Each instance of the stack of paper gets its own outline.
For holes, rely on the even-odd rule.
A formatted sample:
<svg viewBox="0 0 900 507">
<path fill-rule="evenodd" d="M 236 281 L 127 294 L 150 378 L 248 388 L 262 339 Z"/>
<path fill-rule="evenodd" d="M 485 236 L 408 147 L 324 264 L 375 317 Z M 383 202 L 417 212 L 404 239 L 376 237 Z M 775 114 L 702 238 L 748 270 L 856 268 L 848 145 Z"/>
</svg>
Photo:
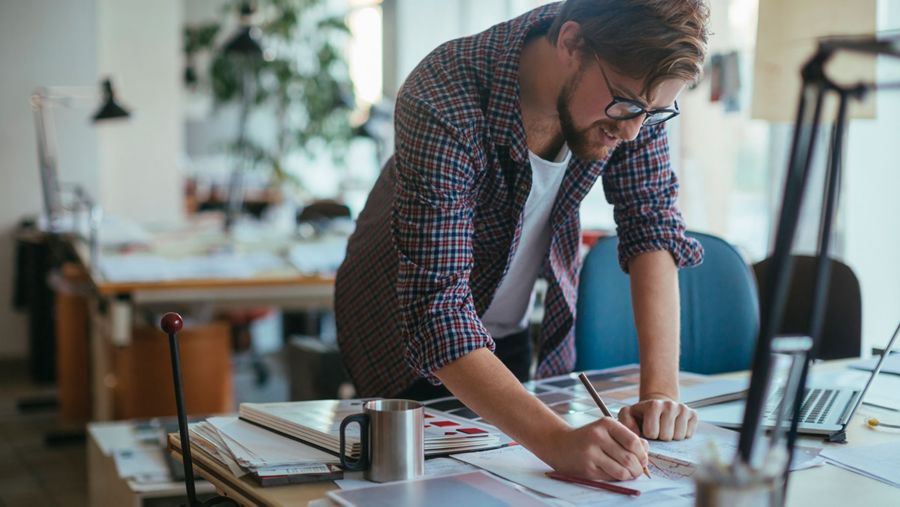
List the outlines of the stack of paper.
<svg viewBox="0 0 900 507">
<path fill-rule="evenodd" d="M 258 426 L 241 420 L 236 417 L 212 417 L 206 421 L 216 429 L 234 458 L 244 468 L 257 468 L 315 463 L 338 464 L 340 460 L 335 456 L 288 438 L 283 437 Z"/>
<path fill-rule="evenodd" d="M 329 454 L 243 421 L 235 417 L 214 417 L 205 422 L 190 424 L 192 446 L 200 448 L 203 452 L 227 467 L 236 476 L 251 475 L 264 486 L 304 482 L 325 478 L 341 478 L 342 474 L 337 466 L 337 458 Z"/>
<path fill-rule="evenodd" d="M 314 400 L 310 401 L 262 404 L 244 403 L 239 406 L 240 417 L 258 425 L 294 438 L 335 455 L 339 452 L 339 431 L 342 420 L 349 415 L 362 412 L 362 400 Z M 426 409 L 425 413 L 424 436 L 425 456 L 432 456 L 497 447 L 511 441 L 492 427 L 438 411 Z M 355 458 L 360 454 L 360 444 L 359 425 L 353 424 L 346 428 L 348 455 Z"/>
<path fill-rule="evenodd" d="M 880 444 L 856 447 L 840 446 L 829 446 L 822 450 L 821 455 L 829 462 L 838 466 L 896 487 L 900 488 L 900 441 Z"/>
</svg>

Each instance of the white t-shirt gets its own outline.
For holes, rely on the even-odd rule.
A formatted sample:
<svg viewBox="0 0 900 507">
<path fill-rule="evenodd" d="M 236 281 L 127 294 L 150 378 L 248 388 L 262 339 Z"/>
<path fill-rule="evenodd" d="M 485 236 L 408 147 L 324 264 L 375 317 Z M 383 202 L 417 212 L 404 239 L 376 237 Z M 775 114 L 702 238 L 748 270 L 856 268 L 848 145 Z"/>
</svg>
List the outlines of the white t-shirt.
<svg viewBox="0 0 900 507">
<path fill-rule="evenodd" d="M 529 156 L 532 172 L 532 186 L 523 211 L 522 226 L 518 248 L 513 256 L 507 272 L 495 294 L 491 304 L 482 317 L 482 322 L 492 337 L 499 338 L 520 332 L 527 328 L 529 316 L 534 303 L 534 286 L 547 251 L 551 235 L 549 216 L 571 157 L 571 151 L 564 145 L 554 161 L 548 161 L 529 151 Z"/>
</svg>

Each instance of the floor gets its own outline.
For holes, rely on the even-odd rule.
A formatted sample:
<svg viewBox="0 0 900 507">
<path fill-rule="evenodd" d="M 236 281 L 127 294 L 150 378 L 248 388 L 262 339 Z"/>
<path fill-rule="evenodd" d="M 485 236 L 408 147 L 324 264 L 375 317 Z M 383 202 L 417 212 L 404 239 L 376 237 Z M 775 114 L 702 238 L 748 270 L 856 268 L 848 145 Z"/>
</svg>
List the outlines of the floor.
<svg viewBox="0 0 900 507">
<path fill-rule="evenodd" d="M 52 400 L 54 393 L 53 387 L 36 386 L 29 381 L 25 362 L 0 362 L 0 507 L 53 506 L 78 507 L 87 505 L 86 449 L 83 440 L 49 446 L 44 443 L 46 434 L 64 435 L 73 433 L 59 426 L 54 406 L 45 404 L 28 409 L 20 406 L 22 402 Z M 279 355 L 265 357 L 265 363 L 268 367 L 264 384 L 259 383 L 258 371 L 249 357 L 235 357 L 235 382 L 237 401 L 284 401 L 288 399 L 287 376 L 284 371 L 283 362 Z"/>
<path fill-rule="evenodd" d="M 60 430 L 54 409 L 46 407 L 22 411 L 17 405 L 23 402 L 52 398 L 53 388 L 38 387 L 29 382 L 24 362 L 5 362 L 0 365 L 0 507 L 37 506 L 87 506 L 86 465 L 85 445 L 80 443 L 49 447 L 44 444 L 45 433 Z"/>
</svg>

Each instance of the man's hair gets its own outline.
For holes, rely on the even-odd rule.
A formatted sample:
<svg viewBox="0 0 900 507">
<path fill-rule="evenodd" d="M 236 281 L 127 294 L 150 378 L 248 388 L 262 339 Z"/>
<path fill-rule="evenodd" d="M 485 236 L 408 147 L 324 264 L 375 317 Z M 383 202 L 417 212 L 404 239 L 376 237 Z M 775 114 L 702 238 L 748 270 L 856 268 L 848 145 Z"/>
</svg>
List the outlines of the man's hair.
<svg viewBox="0 0 900 507">
<path fill-rule="evenodd" d="M 643 93 L 647 93 L 662 81 L 675 78 L 695 83 L 700 77 L 707 48 L 709 10 L 704 0 L 567 0 L 549 28 L 548 37 L 555 45 L 562 25 L 569 20 L 580 24 L 581 50 L 596 52 L 599 57 L 627 76 L 645 81 Z"/>
</svg>

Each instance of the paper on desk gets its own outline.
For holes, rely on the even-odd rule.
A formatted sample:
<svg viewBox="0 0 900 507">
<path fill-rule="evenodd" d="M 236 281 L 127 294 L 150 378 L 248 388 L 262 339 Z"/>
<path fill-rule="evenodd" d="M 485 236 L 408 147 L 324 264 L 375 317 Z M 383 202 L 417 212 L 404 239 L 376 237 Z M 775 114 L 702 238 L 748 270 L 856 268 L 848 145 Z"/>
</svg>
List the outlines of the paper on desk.
<svg viewBox="0 0 900 507">
<path fill-rule="evenodd" d="M 355 490 L 335 490 L 327 492 L 328 496 L 340 504 L 347 507 L 368 505 L 408 507 L 446 507 L 479 506 L 483 505 L 513 507 L 527 506 L 538 507 L 548 505 L 543 500 L 532 493 L 485 472 L 478 470 L 459 474 L 379 484 Z"/>
<path fill-rule="evenodd" d="M 321 273 L 332 273 L 337 271 L 346 254 L 347 242 L 347 237 L 336 237 L 313 242 L 309 242 L 293 246 L 288 254 L 288 258 L 295 268 L 304 273 L 310 274 Z"/>
<path fill-rule="evenodd" d="M 650 454 L 666 457 L 680 462 L 694 465 L 698 464 L 709 456 L 710 450 L 714 448 L 718 454 L 718 459 L 724 463 L 730 463 L 736 453 L 739 434 L 734 431 L 721 428 L 701 421 L 698 424 L 692 437 L 681 441 L 650 441 Z"/>
<path fill-rule="evenodd" d="M 129 479 L 139 483 L 149 483 L 166 482 L 171 480 L 169 470 L 165 461 L 164 450 L 159 448 L 133 449 L 123 448 L 114 450 L 114 460 L 119 477 L 125 479 Z"/>
<path fill-rule="evenodd" d="M 189 429 L 193 438 L 190 445 L 200 447 L 211 456 L 223 464 L 237 477 L 241 477 L 248 472 L 238 464 L 229 450 L 220 433 L 212 425 L 205 421 L 200 422 L 189 424 Z"/>
<path fill-rule="evenodd" d="M 881 373 L 900 375 L 900 352 L 895 352 L 888 356 L 883 365 L 881 371 Z M 849 365 L 850 368 L 868 371 L 872 371 L 880 358 L 880 356 L 878 356 L 854 362 Z"/>
<path fill-rule="evenodd" d="M 681 464 L 696 465 L 705 460 L 716 459 L 722 463 L 732 463 L 737 452 L 739 433 L 735 431 L 721 428 L 701 421 L 697 426 L 695 432 L 691 438 L 679 441 L 650 441 L 650 455 L 664 458 Z M 824 461 L 818 457 L 818 449 L 796 446 L 792 463 L 791 470 L 796 471 L 821 465 Z M 715 449 L 717 457 L 711 456 L 711 449 Z"/>
<path fill-rule="evenodd" d="M 880 444 L 855 447 L 851 446 L 829 446 L 821 451 L 821 456 L 830 462 L 838 466 L 896 487 L 900 488 L 900 441 Z"/>
<path fill-rule="evenodd" d="M 339 464 L 339 458 L 323 451 L 282 436 L 253 424 L 243 421 L 236 417 L 212 417 L 206 420 L 218 430 L 230 452 L 241 465 L 248 468 L 268 468 L 278 466 L 305 464 Z"/>
<path fill-rule="evenodd" d="M 433 458 L 425 461 L 424 477 L 433 477 L 468 472 L 477 470 L 477 468 L 469 464 L 450 458 Z M 378 484 L 364 479 L 363 480 L 364 472 L 347 472 L 344 479 L 334 481 L 339 488 L 344 489 L 356 489 L 370 486 Z"/>
<path fill-rule="evenodd" d="M 749 379 L 719 379 L 689 384 L 680 388 L 679 398 L 681 402 L 693 408 L 700 407 L 744 397 L 749 385 Z M 631 405 L 639 402 L 639 396 L 635 395 L 618 401 L 625 405 Z M 636 387 L 629 387 L 619 390 L 614 390 L 603 395 L 607 397 L 615 396 L 617 391 L 626 392 L 633 390 L 637 391 Z"/>
<path fill-rule="evenodd" d="M 99 262 L 100 269 L 106 279 L 111 282 L 159 281 L 216 278 L 249 278 L 261 272 L 285 268 L 287 264 L 282 258 L 272 253 L 259 252 L 255 253 L 202 255 L 182 257 L 168 257 L 160 255 L 140 253 L 102 256 Z"/>
<path fill-rule="evenodd" d="M 515 483 L 543 494 L 578 504 L 600 502 L 610 499 L 622 501 L 623 495 L 599 489 L 560 481 L 546 477 L 545 473 L 553 470 L 523 446 L 513 446 L 493 450 L 453 455 L 452 457 L 466 462 L 502 477 Z M 643 476 L 634 480 L 622 482 L 621 485 L 646 493 L 665 490 L 680 490 L 693 488 L 693 484 L 689 481 L 673 480 L 662 477 L 647 478 Z"/>
<path fill-rule="evenodd" d="M 617 498 L 608 497 L 602 500 L 576 504 L 579 507 L 695 507 L 695 500 L 693 491 L 680 494 L 668 491 L 655 491 L 635 497 L 636 496 L 625 497 L 619 494 Z M 550 504 L 559 507 L 574 507 L 575 504 L 562 500 L 545 497 L 545 501 Z"/>
</svg>

